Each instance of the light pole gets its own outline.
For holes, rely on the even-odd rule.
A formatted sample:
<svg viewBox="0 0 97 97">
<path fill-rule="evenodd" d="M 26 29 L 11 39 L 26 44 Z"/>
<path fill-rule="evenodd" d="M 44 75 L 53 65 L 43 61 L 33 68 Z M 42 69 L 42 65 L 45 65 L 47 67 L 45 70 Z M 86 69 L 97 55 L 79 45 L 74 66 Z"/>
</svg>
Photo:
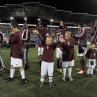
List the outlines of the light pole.
<svg viewBox="0 0 97 97">
<path fill-rule="evenodd" d="M 27 17 L 24 18 L 25 22 L 26 24 L 27 22 Z"/>
<path fill-rule="evenodd" d="M 52 25 L 53 19 L 50 19 L 51 25 L 51 34 L 52 32 Z"/>
<path fill-rule="evenodd" d="M 38 23 L 40 22 L 40 18 L 37 19 Z"/>
<path fill-rule="evenodd" d="M 13 17 L 10 17 L 11 21 L 12 24 Z"/>
</svg>

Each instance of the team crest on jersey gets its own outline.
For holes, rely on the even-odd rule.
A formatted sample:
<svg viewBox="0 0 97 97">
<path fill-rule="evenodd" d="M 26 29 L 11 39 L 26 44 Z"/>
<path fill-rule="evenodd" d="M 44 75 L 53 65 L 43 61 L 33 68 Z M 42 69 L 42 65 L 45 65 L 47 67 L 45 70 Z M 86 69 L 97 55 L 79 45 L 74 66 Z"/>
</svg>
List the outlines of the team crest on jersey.
<svg viewBox="0 0 97 97">
<path fill-rule="evenodd" d="M 48 49 L 49 47 L 50 46 L 45 47 Z"/>
<path fill-rule="evenodd" d="M 68 45 L 70 45 L 70 42 L 68 42 Z"/>
</svg>

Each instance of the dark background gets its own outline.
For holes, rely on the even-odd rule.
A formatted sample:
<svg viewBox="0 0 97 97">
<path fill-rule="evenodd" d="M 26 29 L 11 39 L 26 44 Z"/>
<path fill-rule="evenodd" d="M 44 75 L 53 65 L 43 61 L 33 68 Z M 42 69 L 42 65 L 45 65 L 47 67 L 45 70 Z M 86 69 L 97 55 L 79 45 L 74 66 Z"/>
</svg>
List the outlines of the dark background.
<svg viewBox="0 0 97 97">
<path fill-rule="evenodd" d="M 92 14 L 96 15 L 97 13 L 97 0 L 25 0 L 27 1 L 23 0 L 18 1 L 16 0 L 2 0 L 4 1 L 0 2 L 0 5 L 11 4 L 22 4 L 22 2 L 40 2 L 41 3 L 49 6 L 56 7 L 56 9 L 62 10 L 73 11 L 71 12 L 85 13 Z"/>
</svg>

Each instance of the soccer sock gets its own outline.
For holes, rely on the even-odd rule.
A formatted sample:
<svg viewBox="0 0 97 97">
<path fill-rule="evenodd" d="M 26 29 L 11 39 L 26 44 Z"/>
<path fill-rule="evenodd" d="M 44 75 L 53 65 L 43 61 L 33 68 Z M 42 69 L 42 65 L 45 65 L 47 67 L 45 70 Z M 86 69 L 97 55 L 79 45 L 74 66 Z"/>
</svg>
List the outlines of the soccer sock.
<svg viewBox="0 0 97 97">
<path fill-rule="evenodd" d="M 84 70 L 85 62 L 85 60 L 83 59 L 81 59 L 81 66 L 82 70 Z"/>
<path fill-rule="evenodd" d="M 21 71 L 20 69 L 20 73 L 22 77 L 22 79 L 25 79 L 25 72 L 23 68 Z"/>
<path fill-rule="evenodd" d="M 80 58 L 80 62 L 81 68 L 82 70 L 82 60 Z"/>
<path fill-rule="evenodd" d="M 52 82 L 52 78 L 54 77 L 50 76 L 49 77 L 49 83 Z"/>
<path fill-rule="evenodd" d="M 57 63 L 57 67 L 59 70 L 59 64 L 60 60 L 58 58 Z"/>
<path fill-rule="evenodd" d="M 44 82 L 44 77 L 46 76 L 42 75 L 40 79 L 41 82 Z"/>
<path fill-rule="evenodd" d="M 10 69 L 10 78 L 13 78 L 15 73 L 15 68 L 13 67 L 11 68 Z"/>
<path fill-rule="evenodd" d="M 60 63 L 60 69 L 62 66 L 62 59 Z"/>
<path fill-rule="evenodd" d="M 93 68 L 90 69 L 90 74 L 93 74 Z"/>
<path fill-rule="evenodd" d="M 82 58 L 82 67 L 84 68 L 82 68 L 84 71 L 85 62 L 84 58 L 83 60 Z"/>
<path fill-rule="evenodd" d="M 90 68 L 87 68 L 87 74 L 90 74 Z"/>
<path fill-rule="evenodd" d="M 66 69 L 68 68 L 64 67 L 63 68 L 63 77 L 67 76 L 66 75 Z"/>
<path fill-rule="evenodd" d="M 39 63 L 41 69 L 41 60 L 39 60 Z"/>
<path fill-rule="evenodd" d="M 71 77 L 72 67 L 68 67 L 68 77 Z"/>
</svg>

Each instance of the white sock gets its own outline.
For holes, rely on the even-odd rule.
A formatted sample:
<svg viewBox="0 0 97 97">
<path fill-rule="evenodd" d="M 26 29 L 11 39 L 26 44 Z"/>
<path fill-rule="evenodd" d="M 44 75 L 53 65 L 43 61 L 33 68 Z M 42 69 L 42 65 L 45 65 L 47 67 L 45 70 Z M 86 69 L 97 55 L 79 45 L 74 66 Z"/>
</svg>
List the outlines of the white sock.
<svg viewBox="0 0 97 97">
<path fill-rule="evenodd" d="M 21 72 L 20 73 L 22 77 L 22 79 L 25 79 L 25 73 L 24 69 L 19 71 Z"/>
<path fill-rule="evenodd" d="M 50 76 L 49 78 L 49 82 L 52 82 L 52 78 L 54 77 Z"/>
<path fill-rule="evenodd" d="M 14 68 L 10 68 L 10 78 L 13 78 L 15 73 L 15 68 L 13 67 Z"/>
<path fill-rule="evenodd" d="M 40 81 L 43 82 L 44 82 L 44 76 L 45 75 L 41 76 Z"/>
<path fill-rule="evenodd" d="M 68 70 L 68 77 L 71 77 L 72 67 L 69 67 Z"/>
<path fill-rule="evenodd" d="M 93 74 L 93 68 L 90 69 L 90 74 Z"/>
<path fill-rule="evenodd" d="M 87 69 L 87 74 L 90 74 L 90 70 L 92 69 L 88 68 Z"/>
<path fill-rule="evenodd" d="M 2 58 L 0 59 L 1 61 L 2 67 L 5 68 Z"/>
<path fill-rule="evenodd" d="M 66 69 L 68 69 L 63 67 L 63 77 L 67 76 L 66 75 Z"/>
</svg>

